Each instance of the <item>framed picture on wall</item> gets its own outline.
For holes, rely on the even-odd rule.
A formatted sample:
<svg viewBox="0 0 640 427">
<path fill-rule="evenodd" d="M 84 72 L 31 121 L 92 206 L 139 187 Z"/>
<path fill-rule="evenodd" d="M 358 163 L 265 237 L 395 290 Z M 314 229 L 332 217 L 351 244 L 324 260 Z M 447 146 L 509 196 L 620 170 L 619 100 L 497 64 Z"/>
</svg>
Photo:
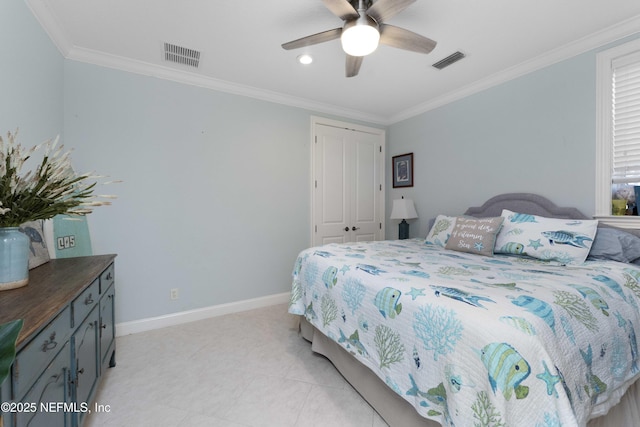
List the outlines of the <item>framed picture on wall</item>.
<svg viewBox="0 0 640 427">
<path fill-rule="evenodd" d="M 404 187 L 413 187 L 413 153 L 408 153 L 392 157 L 393 183 L 393 188 Z"/>
</svg>

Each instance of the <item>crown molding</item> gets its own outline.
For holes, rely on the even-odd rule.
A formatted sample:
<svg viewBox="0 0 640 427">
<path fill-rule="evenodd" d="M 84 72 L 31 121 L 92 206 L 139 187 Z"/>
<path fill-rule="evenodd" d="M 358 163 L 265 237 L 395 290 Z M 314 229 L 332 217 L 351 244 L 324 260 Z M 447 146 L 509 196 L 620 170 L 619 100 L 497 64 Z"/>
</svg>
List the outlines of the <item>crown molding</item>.
<svg viewBox="0 0 640 427">
<path fill-rule="evenodd" d="M 233 94 L 326 114 L 382 125 L 388 124 L 388 118 L 375 115 L 326 103 L 321 103 L 311 100 L 213 78 L 192 72 L 149 63 L 93 50 L 78 47 L 71 44 L 60 26 L 54 13 L 48 6 L 46 0 L 25 0 L 32 13 L 61 53 L 65 59 L 77 61 L 119 70 L 158 78 Z"/>
<path fill-rule="evenodd" d="M 32 14 L 60 52 L 66 58 L 72 46 L 71 45 L 64 31 L 59 25 L 54 12 L 49 7 L 47 1 L 37 0 L 25 0 L 27 7 L 31 10 Z"/>
<path fill-rule="evenodd" d="M 195 73 L 153 64 L 82 48 L 71 45 L 46 0 L 24 0 L 37 20 L 66 59 L 78 61 L 138 74 L 145 75 L 266 101 L 326 114 L 387 126 L 408 119 L 543 68 L 604 45 L 640 32 L 640 15 L 633 17 L 573 42 L 562 46 L 512 67 L 479 80 L 473 83 L 388 117 L 369 114 L 364 112 L 271 91 L 212 78 Z"/>
<path fill-rule="evenodd" d="M 188 71 L 158 65 L 84 48 L 74 47 L 68 51 L 67 59 L 138 74 L 149 76 L 204 88 L 280 104 L 332 115 L 379 124 L 384 124 L 385 118 L 329 104 L 321 103 L 276 92 L 209 77 Z"/>
<path fill-rule="evenodd" d="M 389 125 L 405 120 L 498 85 L 570 58 L 640 32 L 640 14 L 622 22 L 557 48 L 531 59 L 477 81 L 471 84 L 401 112 L 389 118 Z"/>
</svg>

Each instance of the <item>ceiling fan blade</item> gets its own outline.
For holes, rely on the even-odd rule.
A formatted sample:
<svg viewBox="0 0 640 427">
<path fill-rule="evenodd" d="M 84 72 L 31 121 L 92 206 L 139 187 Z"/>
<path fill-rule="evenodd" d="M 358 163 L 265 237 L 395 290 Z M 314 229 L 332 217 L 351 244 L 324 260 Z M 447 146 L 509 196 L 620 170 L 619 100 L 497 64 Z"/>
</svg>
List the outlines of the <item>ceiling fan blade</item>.
<svg viewBox="0 0 640 427">
<path fill-rule="evenodd" d="M 346 77 L 353 77 L 358 75 L 362 62 L 364 57 L 359 57 L 348 55 L 346 57 Z"/>
<path fill-rule="evenodd" d="M 416 1 L 417 0 L 378 0 L 371 5 L 367 10 L 367 14 L 377 21 L 380 24 L 394 16 Z"/>
<path fill-rule="evenodd" d="M 308 36 L 295 40 L 282 44 L 282 46 L 285 50 L 289 50 L 303 47 L 321 43 L 333 40 L 339 38 L 342 32 L 342 28 L 337 28 Z"/>
<path fill-rule="evenodd" d="M 355 19 L 360 16 L 357 11 L 351 4 L 348 0 L 323 0 L 324 5 L 336 16 L 343 20 Z"/>
<path fill-rule="evenodd" d="M 390 25 L 385 24 L 380 26 L 380 43 L 393 47 L 420 53 L 430 53 L 436 46 L 437 42 L 428 38 L 415 33 L 408 30 Z"/>
</svg>

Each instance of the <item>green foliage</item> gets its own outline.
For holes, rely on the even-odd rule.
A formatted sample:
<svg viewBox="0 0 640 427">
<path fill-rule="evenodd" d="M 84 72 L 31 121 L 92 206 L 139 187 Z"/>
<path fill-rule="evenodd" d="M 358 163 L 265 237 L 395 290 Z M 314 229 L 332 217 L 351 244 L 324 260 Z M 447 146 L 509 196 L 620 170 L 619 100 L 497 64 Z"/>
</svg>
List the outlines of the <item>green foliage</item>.
<svg viewBox="0 0 640 427">
<path fill-rule="evenodd" d="M 21 144 L 16 143 L 16 134 L 8 132 L 6 141 L 0 137 L 0 227 L 17 227 L 25 222 L 51 218 L 59 214 L 72 214 L 83 215 L 91 212 L 94 206 L 106 205 L 111 203 L 97 198 L 115 198 L 109 195 L 94 196 L 93 191 L 96 185 L 94 179 L 99 177 L 88 174 L 76 174 L 71 166 L 70 152 L 63 152 L 63 145 L 57 146 L 58 140 L 49 141 L 29 149 L 23 148 Z M 33 170 L 23 173 L 22 168 L 33 157 L 31 156 L 43 147 L 45 151 L 41 160 Z"/>
<path fill-rule="evenodd" d="M 625 273 L 624 275 L 626 280 L 626 282 L 624 286 L 631 290 L 636 296 L 640 298 L 640 285 L 636 279 L 632 276 L 629 274 Z"/>
<path fill-rule="evenodd" d="M 477 394 L 477 398 L 472 407 L 475 421 L 473 425 L 476 427 L 504 427 L 505 425 L 501 418 L 501 414 L 499 412 L 491 402 L 488 395 L 485 391 L 482 391 Z"/>
<path fill-rule="evenodd" d="M 20 330 L 22 329 L 23 323 L 23 319 L 19 319 L 0 325 L 0 386 L 9 374 L 9 372 L 15 358 L 16 352 L 15 346 Z"/>
<path fill-rule="evenodd" d="M 400 335 L 387 326 L 385 325 L 378 325 L 375 330 L 374 344 L 375 344 L 380 360 L 380 368 L 389 367 L 391 364 L 402 361 L 404 357 L 405 348 L 400 339 Z"/>
<path fill-rule="evenodd" d="M 289 305 L 291 306 L 301 298 L 302 298 L 303 290 L 301 283 L 297 280 L 296 279 L 293 283 L 292 288 L 292 292 L 291 290 Z"/>
<path fill-rule="evenodd" d="M 321 313 L 323 321 L 323 325 L 325 327 L 338 317 L 338 308 L 334 300 L 326 294 L 322 296 L 321 305 Z"/>
<path fill-rule="evenodd" d="M 581 322 L 589 331 L 597 332 L 599 328 L 596 318 L 594 317 L 586 303 L 578 296 L 572 293 L 564 291 L 554 291 L 555 300 L 554 303 L 564 308 L 571 317 Z"/>
</svg>

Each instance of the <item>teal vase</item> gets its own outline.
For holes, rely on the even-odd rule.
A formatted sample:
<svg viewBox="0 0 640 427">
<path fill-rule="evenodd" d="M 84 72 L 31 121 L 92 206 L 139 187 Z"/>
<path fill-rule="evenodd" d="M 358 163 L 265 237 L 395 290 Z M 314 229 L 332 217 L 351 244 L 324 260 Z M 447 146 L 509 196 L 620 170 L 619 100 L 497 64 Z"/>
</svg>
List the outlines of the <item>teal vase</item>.
<svg viewBox="0 0 640 427">
<path fill-rule="evenodd" d="M 22 287 L 28 284 L 28 276 L 29 246 L 30 242 L 29 237 L 20 231 L 19 227 L 2 227 L 0 230 L 0 291 Z"/>
</svg>

